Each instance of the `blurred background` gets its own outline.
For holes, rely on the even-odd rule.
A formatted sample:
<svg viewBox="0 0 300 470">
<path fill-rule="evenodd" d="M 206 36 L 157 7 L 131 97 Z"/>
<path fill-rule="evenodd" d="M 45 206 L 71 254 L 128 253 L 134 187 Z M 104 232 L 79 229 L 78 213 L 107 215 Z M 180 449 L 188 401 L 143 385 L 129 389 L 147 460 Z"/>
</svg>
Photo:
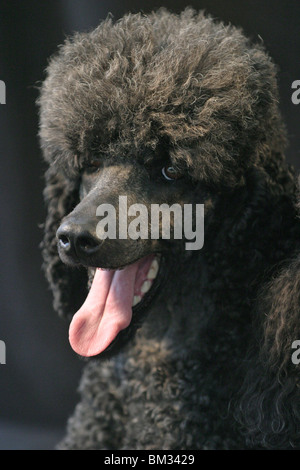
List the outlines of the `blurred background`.
<svg viewBox="0 0 300 470">
<path fill-rule="evenodd" d="M 294 105 L 291 100 L 293 81 L 300 80 L 300 0 L 200 0 L 191 1 L 171 0 L 141 1 L 119 0 L 53 0 L 46 2 L 34 0 L 0 0 L 0 79 L 6 83 L 6 105 L 0 105 L 0 338 L 6 345 L 6 364 L 0 364 L 0 449 L 52 449 L 63 434 L 67 418 L 71 413 L 78 397 L 76 391 L 79 381 L 82 365 L 69 347 L 67 325 L 52 311 L 52 298 L 41 269 L 42 261 L 39 246 L 42 236 L 40 225 L 44 221 L 45 209 L 42 196 L 44 165 L 42 161 L 37 137 L 38 117 L 35 102 L 38 95 L 37 85 L 43 80 L 48 58 L 55 52 L 66 36 L 75 31 L 86 31 L 94 28 L 110 12 L 116 20 L 127 12 L 149 11 L 164 6 L 177 13 L 187 6 L 205 10 L 215 17 L 243 28 L 246 34 L 256 40 L 259 35 L 279 68 L 279 81 L 281 108 L 287 125 L 290 143 L 287 155 L 288 159 L 300 171 L 300 105 Z"/>
</svg>

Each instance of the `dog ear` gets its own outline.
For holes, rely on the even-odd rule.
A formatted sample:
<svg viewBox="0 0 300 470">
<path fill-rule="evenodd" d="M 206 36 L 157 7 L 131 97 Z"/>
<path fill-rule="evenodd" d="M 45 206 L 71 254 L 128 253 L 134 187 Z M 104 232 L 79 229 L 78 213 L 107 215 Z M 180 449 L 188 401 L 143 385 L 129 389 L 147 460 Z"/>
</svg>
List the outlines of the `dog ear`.
<svg viewBox="0 0 300 470">
<path fill-rule="evenodd" d="M 259 308 L 256 329 L 257 333 L 256 344 L 261 346 L 257 355 L 257 348 L 253 347 L 253 351 L 249 356 L 249 361 L 245 361 L 245 366 L 248 371 L 241 390 L 241 399 L 236 411 L 236 417 L 241 424 L 246 427 L 251 441 L 255 444 L 257 438 L 271 448 L 276 448 L 283 443 L 286 447 L 299 445 L 300 439 L 299 419 L 300 387 L 299 374 L 300 368 L 299 351 L 300 329 L 300 254 L 293 259 L 289 260 L 263 290 Z"/>
<path fill-rule="evenodd" d="M 46 173 L 46 183 L 44 191 L 44 197 L 47 209 L 46 220 L 44 226 L 44 237 L 41 245 L 44 263 L 43 264 L 44 271 L 54 296 L 54 309 L 62 316 L 71 319 L 73 315 L 82 304 L 87 294 L 87 272 L 82 268 L 73 268 L 64 264 L 59 257 L 57 247 L 56 232 L 62 220 L 75 206 L 78 202 L 79 198 L 78 191 L 78 181 L 74 180 L 69 180 L 62 174 L 50 167 Z"/>
</svg>

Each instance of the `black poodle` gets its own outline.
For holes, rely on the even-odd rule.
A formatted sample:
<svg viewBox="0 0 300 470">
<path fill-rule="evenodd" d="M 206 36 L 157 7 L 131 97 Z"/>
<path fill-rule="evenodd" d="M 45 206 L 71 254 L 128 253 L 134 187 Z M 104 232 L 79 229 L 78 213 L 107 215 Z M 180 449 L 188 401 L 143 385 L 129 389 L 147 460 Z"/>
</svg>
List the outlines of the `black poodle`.
<svg viewBox="0 0 300 470">
<path fill-rule="evenodd" d="M 285 161 L 286 136 L 279 110 L 275 67 L 261 44 L 251 44 L 239 29 L 213 21 L 211 17 L 187 9 L 179 16 L 162 9 L 149 15 L 130 13 L 115 23 L 110 17 L 92 32 L 77 34 L 67 40 L 50 62 L 39 100 L 41 146 L 49 168 L 46 175 L 45 199 L 48 209 L 43 247 L 46 274 L 53 291 L 55 309 L 70 320 L 70 342 L 76 353 L 87 361 L 80 387 L 81 400 L 69 421 L 67 434 L 58 449 L 199 449 L 296 448 L 300 442 L 298 368 L 291 359 L 293 341 L 300 338 L 299 308 L 289 309 L 291 297 L 298 306 L 300 288 L 285 290 L 284 285 L 293 283 L 294 264 L 287 264 L 299 250 L 300 228 L 296 207 L 297 187 L 295 174 Z M 163 204 L 169 211 L 169 219 L 160 218 L 158 227 L 144 216 Z M 180 235 L 177 214 L 190 227 Z M 201 232 L 204 205 L 204 246 Z M 164 220 L 170 221 L 169 232 L 165 233 Z"/>
</svg>

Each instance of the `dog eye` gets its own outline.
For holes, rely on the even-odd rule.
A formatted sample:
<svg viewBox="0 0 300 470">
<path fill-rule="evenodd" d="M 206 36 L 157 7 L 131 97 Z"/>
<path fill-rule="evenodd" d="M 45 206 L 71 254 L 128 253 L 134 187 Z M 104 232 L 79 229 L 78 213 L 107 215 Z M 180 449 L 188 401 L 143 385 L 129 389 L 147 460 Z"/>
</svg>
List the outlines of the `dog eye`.
<svg viewBox="0 0 300 470">
<path fill-rule="evenodd" d="M 172 180 L 176 180 L 182 177 L 182 173 L 178 171 L 178 170 L 171 166 L 167 167 L 163 167 L 162 170 L 162 175 L 163 175 L 165 179 L 170 181 Z"/>
<path fill-rule="evenodd" d="M 92 173 L 97 171 L 101 166 L 101 162 L 98 160 L 91 160 L 85 164 L 84 169 L 87 173 Z"/>
</svg>

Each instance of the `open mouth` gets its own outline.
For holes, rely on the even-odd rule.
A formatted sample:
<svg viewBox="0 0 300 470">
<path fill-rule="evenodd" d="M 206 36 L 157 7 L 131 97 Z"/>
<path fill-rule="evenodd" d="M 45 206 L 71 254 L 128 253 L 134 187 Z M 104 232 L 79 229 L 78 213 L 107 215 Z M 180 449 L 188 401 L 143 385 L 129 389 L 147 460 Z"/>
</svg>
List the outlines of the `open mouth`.
<svg viewBox="0 0 300 470">
<path fill-rule="evenodd" d="M 155 293 L 159 278 L 161 259 L 159 255 L 151 254 L 121 269 L 112 270 L 96 269 L 90 290 L 84 303 L 74 316 L 70 324 L 69 335 L 70 344 L 76 353 L 85 357 L 92 357 L 101 354 L 113 344 L 118 336 L 126 331 L 134 323 L 139 324 L 138 313 L 146 307 Z"/>
</svg>

